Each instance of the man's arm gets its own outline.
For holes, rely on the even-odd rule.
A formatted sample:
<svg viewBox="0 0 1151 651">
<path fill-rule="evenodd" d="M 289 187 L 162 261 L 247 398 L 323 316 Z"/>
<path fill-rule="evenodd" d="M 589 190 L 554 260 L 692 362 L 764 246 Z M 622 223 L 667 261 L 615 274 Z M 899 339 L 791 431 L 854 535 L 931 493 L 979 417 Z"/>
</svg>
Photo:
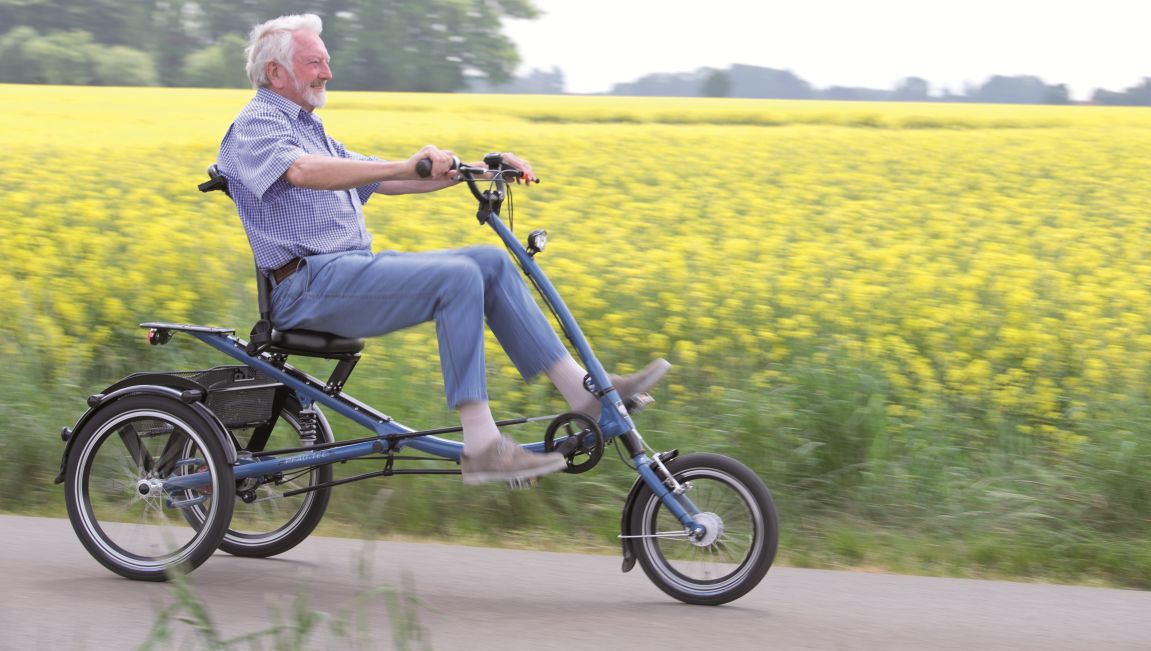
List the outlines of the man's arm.
<svg viewBox="0 0 1151 651">
<path fill-rule="evenodd" d="M 454 184 L 453 173 L 449 170 L 453 155 L 428 144 L 406 161 L 359 160 L 308 154 L 295 158 L 285 173 L 286 180 L 294 186 L 318 190 L 348 190 L 379 182 L 393 182 L 402 184 L 394 187 L 415 191 L 428 191 Z M 416 174 L 416 163 L 428 158 L 432 163 L 431 175 L 425 180 Z M 398 192 L 384 192 L 392 195 Z"/>
<path fill-rule="evenodd" d="M 438 179 L 400 180 L 386 180 L 381 182 L 375 190 L 376 194 L 391 195 L 399 195 L 432 192 L 456 185 L 458 180 L 454 178 L 442 178 Z"/>
<path fill-rule="evenodd" d="M 347 190 L 382 181 L 418 178 L 413 165 L 406 161 L 389 161 L 344 159 L 327 156 L 308 154 L 295 159 L 285 174 L 286 180 L 294 186 L 304 188 L 319 190 Z"/>
</svg>

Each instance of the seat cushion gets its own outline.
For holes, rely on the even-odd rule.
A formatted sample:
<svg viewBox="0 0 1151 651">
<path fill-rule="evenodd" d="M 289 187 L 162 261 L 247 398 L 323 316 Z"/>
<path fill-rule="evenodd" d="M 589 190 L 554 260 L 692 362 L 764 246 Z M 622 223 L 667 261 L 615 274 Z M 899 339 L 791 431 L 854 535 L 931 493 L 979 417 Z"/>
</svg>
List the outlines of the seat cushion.
<svg viewBox="0 0 1151 651">
<path fill-rule="evenodd" d="M 272 329 L 270 340 L 273 347 L 287 353 L 318 356 L 350 354 L 359 353 L 364 348 L 364 338 L 346 338 L 323 332 L 306 330 L 292 330 L 284 331 Z"/>
</svg>

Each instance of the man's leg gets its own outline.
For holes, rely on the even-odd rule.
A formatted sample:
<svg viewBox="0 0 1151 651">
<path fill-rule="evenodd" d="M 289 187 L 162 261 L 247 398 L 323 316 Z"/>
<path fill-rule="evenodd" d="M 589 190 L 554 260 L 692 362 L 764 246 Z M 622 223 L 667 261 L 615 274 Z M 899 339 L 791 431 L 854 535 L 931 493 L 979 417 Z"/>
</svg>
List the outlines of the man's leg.
<svg viewBox="0 0 1151 651">
<path fill-rule="evenodd" d="M 378 336 L 429 321 L 435 321 L 443 376 L 449 406 L 454 409 L 464 402 L 487 400 L 483 341 L 484 315 L 483 279 L 476 264 L 467 258 L 415 253 L 384 253 L 376 255 L 354 253 L 309 257 L 301 269 L 273 291 L 273 321 L 279 329 L 312 329 L 349 337 L 369 337 Z"/>
<path fill-rule="evenodd" d="M 454 250 L 452 254 L 463 255 L 475 260 L 483 275 L 485 292 L 485 313 L 489 326 L 525 380 L 530 380 L 541 372 L 547 375 L 573 410 L 598 418 L 600 411 L 599 402 L 584 387 L 585 370 L 568 352 L 535 301 L 516 265 L 505 251 L 496 247 L 481 246 Z M 625 376 L 611 375 L 612 383 L 625 400 L 653 388 L 671 367 L 666 360 L 658 359 L 636 373 Z"/>
<path fill-rule="evenodd" d="M 484 276 L 475 260 L 446 253 L 414 254 L 383 253 L 375 256 L 357 253 L 332 256 L 315 256 L 273 291 L 273 320 L 280 329 L 306 328 L 352 337 L 378 336 L 434 319 L 440 351 L 441 365 L 449 407 L 460 410 L 465 450 L 462 465 L 467 483 L 532 477 L 562 469 L 567 464 L 560 454 L 534 455 L 501 437 L 487 404 L 483 343 L 485 293 Z"/>
<path fill-rule="evenodd" d="M 525 380 L 530 380 L 570 355 L 536 302 L 516 264 L 504 249 L 492 246 L 476 246 L 442 252 L 454 256 L 463 256 L 474 261 L 482 275 L 484 290 L 484 313 L 488 326 Z"/>
</svg>

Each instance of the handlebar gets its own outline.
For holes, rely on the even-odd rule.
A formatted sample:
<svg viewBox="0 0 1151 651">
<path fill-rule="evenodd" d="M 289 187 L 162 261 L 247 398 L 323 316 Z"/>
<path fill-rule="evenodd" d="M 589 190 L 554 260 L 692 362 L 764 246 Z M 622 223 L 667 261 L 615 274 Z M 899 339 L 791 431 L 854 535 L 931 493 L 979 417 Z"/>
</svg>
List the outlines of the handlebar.
<svg viewBox="0 0 1151 651">
<path fill-rule="evenodd" d="M 457 171 L 458 177 L 466 183 L 472 195 L 480 203 L 477 217 L 481 223 L 486 223 L 490 214 L 498 213 L 505 198 L 508 194 L 507 181 L 521 179 L 525 175 L 522 171 L 505 163 L 501 153 L 489 153 L 484 158 L 484 167 L 462 163 L 458 157 L 453 156 L 451 165 L 449 169 Z M 416 171 L 421 178 L 429 178 L 433 165 L 430 159 L 426 158 L 417 162 Z M 488 181 L 491 185 L 482 191 L 478 186 L 479 181 Z M 535 177 L 534 182 L 539 183 L 539 179 Z"/>
<path fill-rule="evenodd" d="M 523 172 L 504 163 L 501 154 L 491 153 L 484 156 L 484 162 L 488 167 L 475 166 L 462 163 L 459 158 L 455 156 L 449 169 L 456 170 L 461 173 L 466 181 L 482 180 L 488 172 L 496 172 L 501 179 L 505 181 L 522 178 Z M 426 158 L 417 162 L 416 171 L 421 178 L 427 178 L 431 175 L 432 163 L 430 159 Z M 535 179 L 535 183 L 539 183 L 539 179 Z"/>
</svg>

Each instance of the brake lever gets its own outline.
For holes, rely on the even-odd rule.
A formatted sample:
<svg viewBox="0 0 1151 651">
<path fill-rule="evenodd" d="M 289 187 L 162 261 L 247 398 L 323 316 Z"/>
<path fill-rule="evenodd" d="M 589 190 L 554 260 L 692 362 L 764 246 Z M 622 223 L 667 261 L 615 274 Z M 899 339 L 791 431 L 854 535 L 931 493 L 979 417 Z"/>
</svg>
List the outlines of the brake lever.
<svg viewBox="0 0 1151 651">
<path fill-rule="evenodd" d="M 518 181 L 523 177 L 524 172 L 505 163 L 501 153 L 490 153 L 484 156 L 484 163 L 488 166 L 488 170 L 496 173 L 500 175 L 504 181 L 514 180 Z M 534 182 L 538 184 L 540 181 L 537 177 L 526 183 Z"/>
</svg>

